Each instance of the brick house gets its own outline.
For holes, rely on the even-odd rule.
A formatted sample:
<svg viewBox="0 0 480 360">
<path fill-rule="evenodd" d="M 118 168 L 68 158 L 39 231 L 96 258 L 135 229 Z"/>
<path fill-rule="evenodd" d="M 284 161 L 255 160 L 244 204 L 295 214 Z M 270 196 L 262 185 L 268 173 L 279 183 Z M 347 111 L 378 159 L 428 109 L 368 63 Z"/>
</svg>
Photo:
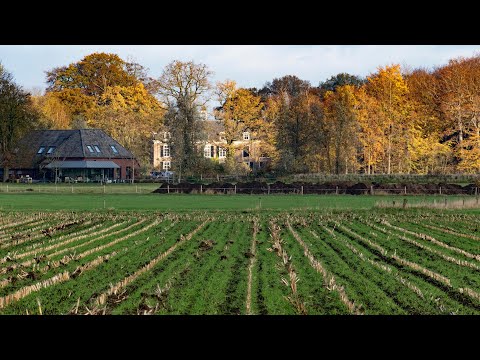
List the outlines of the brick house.
<svg viewBox="0 0 480 360">
<path fill-rule="evenodd" d="M 96 181 L 127 181 L 132 179 L 139 167 L 139 163 L 130 151 L 126 149 L 102 130 L 98 129 L 82 129 L 78 130 L 35 130 L 30 132 L 19 141 L 14 152 L 14 156 L 11 162 L 9 177 L 14 178 L 30 177 L 34 179 L 54 181 L 56 176 L 58 181 L 81 181 L 85 182 Z"/>
<path fill-rule="evenodd" d="M 225 141 L 223 124 L 219 121 L 209 120 L 204 122 L 205 134 L 205 140 L 198 143 L 199 149 L 205 158 L 215 159 L 220 163 L 224 163 L 227 155 L 227 141 Z M 234 158 L 237 162 L 241 162 L 245 164 L 253 170 L 261 169 L 266 167 L 270 160 L 269 158 L 261 156 L 259 140 L 252 139 L 250 131 L 246 130 L 242 132 L 241 137 L 233 142 L 235 150 Z M 164 130 L 157 133 L 153 141 L 153 156 L 152 163 L 154 170 L 159 171 L 170 170 L 172 165 L 171 146 L 172 140 L 171 135 L 168 131 Z"/>
</svg>

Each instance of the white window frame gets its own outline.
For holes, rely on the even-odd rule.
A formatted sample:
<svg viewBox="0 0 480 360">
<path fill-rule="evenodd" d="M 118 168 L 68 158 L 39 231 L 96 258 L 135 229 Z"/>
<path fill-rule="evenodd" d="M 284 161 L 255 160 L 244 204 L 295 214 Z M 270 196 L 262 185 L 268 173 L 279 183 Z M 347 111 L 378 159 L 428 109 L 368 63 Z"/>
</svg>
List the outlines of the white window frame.
<svg viewBox="0 0 480 360">
<path fill-rule="evenodd" d="M 220 158 L 226 158 L 227 153 L 227 149 L 222 147 L 219 147 L 218 152 L 219 159 Z"/>
<path fill-rule="evenodd" d="M 170 170 L 171 168 L 171 161 L 163 161 L 163 162 L 162 166 L 163 170 Z"/>
<path fill-rule="evenodd" d="M 209 144 L 204 146 L 204 157 L 207 158 L 211 158 L 211 145 Z"/>
<path fill-rule="evenodd" d="M 163 147 L 163 157 L 170 157 L 170 146 L 168 144 L 164 144 Z"/>
<path fill-rule="evenodd" d="M 164 139 L 167 140 L 171 138 L 171 133 L 169 132 L 164 132 Z"/>
<path fill-rule="evenodd" d="M 250 140 L 250 133 L 246 131 L 247 132 L 243 132 L 243 140 L 245 141 Z"/>
</svg>

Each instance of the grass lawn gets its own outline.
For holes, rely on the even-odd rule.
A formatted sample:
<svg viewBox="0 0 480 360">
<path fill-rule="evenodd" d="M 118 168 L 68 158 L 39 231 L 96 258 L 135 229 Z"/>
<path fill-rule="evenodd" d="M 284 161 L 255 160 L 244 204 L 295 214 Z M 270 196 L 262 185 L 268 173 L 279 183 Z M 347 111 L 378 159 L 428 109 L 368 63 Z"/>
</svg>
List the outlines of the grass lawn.
<svg viewBox="0 0 480 360">
<path fill-rule="evenodd" d="M 21 193 L 0 193 L 0 210 L 27 210 L 44 211 L 67 210 L 142 210 L 165 211 L 212 210 L 263 210 L 268 209 L 277 210 L 300 209 L 309 209 L 313 210 L 320 209 L 369 209 L 375 206 L 376 202 L 384 201 L 388 202 L 395 201 L 399 203 L 408 198 L 408 203 L 442 201 L 446 196 L 408 196 L 394 195 L 390 196 L 320 195 L 206 195 L 137 193 L 125 194 L 98 194 L 56 193 L 23 192 Z M 448 201 L 456 199 L 469 198 L 460 196 L 448 196 Z"/>
</svg>

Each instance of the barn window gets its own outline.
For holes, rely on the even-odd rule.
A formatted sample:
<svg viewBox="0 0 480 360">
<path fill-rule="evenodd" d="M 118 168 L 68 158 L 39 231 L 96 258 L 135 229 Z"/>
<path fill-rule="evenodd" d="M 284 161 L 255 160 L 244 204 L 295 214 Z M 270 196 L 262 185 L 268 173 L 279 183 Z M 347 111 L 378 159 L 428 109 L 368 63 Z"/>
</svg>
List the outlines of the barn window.
<svg viewBox="0 0 480 360">
<path fill-rule="evenodd" d="M 41 147 L 40 147 L 37 153 L 37 154 L 41 154 L 45 151 L 45 147 L 43 146 Z"/>
</svg>

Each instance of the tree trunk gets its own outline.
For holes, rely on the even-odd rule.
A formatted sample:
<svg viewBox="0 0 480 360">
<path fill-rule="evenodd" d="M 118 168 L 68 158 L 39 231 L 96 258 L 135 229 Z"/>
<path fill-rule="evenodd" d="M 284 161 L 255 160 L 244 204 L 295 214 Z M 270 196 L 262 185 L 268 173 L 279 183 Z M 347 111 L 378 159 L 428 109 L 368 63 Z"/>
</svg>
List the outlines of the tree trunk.
<svg viewBox="0 0 480 360">
<path fill-rule="evenodd" d="M 387 151 L 388 155 L 387 170 L 387 174 L 389 174 L 390 176 L 391 170 L 391 136 L 392 130 L 391 132 L 391 127 L 390 125 L 390 129 L 388 137 L 388 146 Z"/>
<path fill-rule="evenodd" d="M 9 172 L 9 168 L 8 166 L 4 166 L 3 171 L 4 171 L 3 174 L 3 182 L 6 182 L 8 179 Z"/>
</svg>

